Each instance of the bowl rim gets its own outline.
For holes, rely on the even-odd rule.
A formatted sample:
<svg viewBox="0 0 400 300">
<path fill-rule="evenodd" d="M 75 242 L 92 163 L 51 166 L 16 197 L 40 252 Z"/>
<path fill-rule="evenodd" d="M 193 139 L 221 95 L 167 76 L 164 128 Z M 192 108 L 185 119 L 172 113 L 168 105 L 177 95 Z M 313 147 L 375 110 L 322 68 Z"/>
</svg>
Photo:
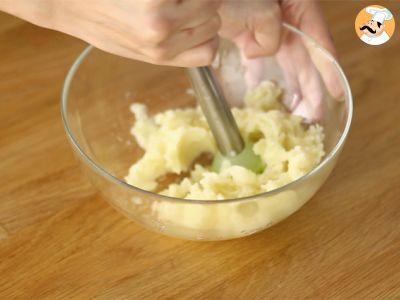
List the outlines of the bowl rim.
<svg viewBox="0 0 400 300">
<path fill-rule="evenodd" d="M 344 93 L 347 97 L 348 113 L 345 127 L 338 141 L 330 152 L 310 171 L 293 181 L 273 190 L 249 196 L 237 198 L 209 200 L 187 199 L 180 198 L 163 195 L 142 189 L 129 184 L 121 179 L 111 174 L 87 155 L 73 134 L 68 122 L 67 111 L 69 88 L 76 72 L 85 58 L 95 47 L 91 45 L 87 46 L 74 61 L 67 74 L 62 87 L 61 93 L 60 106 L 62 121 L 68 138 L 74 150 L 78 152 L 82 160 L 101 176 L 114 183 L 138 193 L 142 193 L 161 201 L 167 201 L 198 204 L 213 204 L 239 202 L 264 197 L 267 199 L 271 196 L 278 194 L 300 184 L 305 180 L 318 172 L 334 158 L 339 153 L 345 142 L 350 129 L 353 115 L 353 98 L 348 80 L 343 70 L 337 61 L 328 50 L 324 48 L 314 39 L 299 29 L 289 24 L 284 22 L 282 26 L 295 33 L 299 36 L 306 39 L 316 45 L 334 65 L 339 73 L 345 89 Z"/>
</svg>

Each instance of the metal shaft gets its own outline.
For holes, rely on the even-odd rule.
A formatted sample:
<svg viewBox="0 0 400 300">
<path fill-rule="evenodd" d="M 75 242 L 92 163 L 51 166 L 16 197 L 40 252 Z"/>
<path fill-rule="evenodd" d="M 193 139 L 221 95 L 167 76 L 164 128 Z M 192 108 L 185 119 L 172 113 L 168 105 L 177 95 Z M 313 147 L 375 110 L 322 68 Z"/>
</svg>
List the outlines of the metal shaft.
<svg viewBox="0 0 400 300">
<path fill-rule="evenodd" d="M 244 148 L 244 142 L 241 136 L 237 125 L 221 89 L 211 68 L 209 67 L 188 68 L 188 74 L 198 100 L 212 132 L 216 140 L 220 152 L 225 156 L 234 156 L 242 152 Z"/>
</svg>

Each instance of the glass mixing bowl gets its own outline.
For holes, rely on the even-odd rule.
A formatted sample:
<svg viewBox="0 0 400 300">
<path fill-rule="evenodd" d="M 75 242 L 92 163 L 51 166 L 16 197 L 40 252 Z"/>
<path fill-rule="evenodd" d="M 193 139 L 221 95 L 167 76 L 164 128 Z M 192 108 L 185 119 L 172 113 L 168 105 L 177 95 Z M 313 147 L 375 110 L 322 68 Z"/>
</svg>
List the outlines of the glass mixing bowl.
<svg viewBox="0 0 400 300">
<path fill-rule="evenodd" d="M 333 57 L 313 40 L 295 28 L 285 24 L 283 28 L 283 36 L 292 42 L 300 42 L 307 46 L 318 75 L 318 68 L 330 66 L 336 73 L 343 95 L 341 101 L 332 97 L 327 91 L 321 78 L 323 115 L 320 121 L 325 130 L 325 157 L 311 172 L 290 183 L 272 191 L 244 198 L 223 200 L 186 200 L 159 195 L 127 184 L 124 180 L 130 166 L 142 156 L 143 152 L 130 134 L 130 129 L 134 122 L 134 118 L 129 108 L 131 104 L 139 102 L 147 105 L 151 114 L 173 108 L 195 106 L 197 101 L 189 91 L 190 85 L 184 68 L 158 66 L 111 55 L 91 47 L 86 48 L 72 66 L 66 78 L 62 92 L 61 107 L 63 121 L 69 140 L 91 181 L 109 203 L 128 217 L 148 228 L 167 235 L 194 240 L 223 240 L 241 237 L 260 231 L 277 223 L 296 211 L 313 196 L 327 178 L 335 165 L 349 131 L 352 115 L 352 97 L 348 83 L 342 70 Z M 240 66 L 240 59 L 236 48 L 224 42 L 216 63 L 216 70 L 229 99 L 241 99 L 246 90 L 246 86 Z M 275 56 L 263 58 L 263 78 L 276 80 L 284 89 L 289 87 L 288 78 Z M 293 97 L 290 91 L 286 91 L 285 98 Z M 240 102 L 233 100 L 231 104 Z"/>
</svg>

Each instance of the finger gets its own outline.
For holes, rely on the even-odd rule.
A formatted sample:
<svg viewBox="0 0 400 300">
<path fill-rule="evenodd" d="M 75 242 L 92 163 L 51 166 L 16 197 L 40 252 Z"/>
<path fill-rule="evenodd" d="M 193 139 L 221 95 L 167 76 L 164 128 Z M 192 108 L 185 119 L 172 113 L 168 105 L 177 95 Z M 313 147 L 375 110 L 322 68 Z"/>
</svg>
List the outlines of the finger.
<svg viewBox="0 0 400 300">
<path fill-rule="evenodd" d="M 184 1 L 189 7 L 190 11 L 187 15 L 187 19 L 182 23 L 180 24 L 179 29 L 184 29 L 193 28 L 198 26 L 204 23 L 214 16 L 217 12 L 222 2 L 219 0 L 203 1 L 196 0 L 194 1 Z"/>
<path fill-rule="evenodd" d="M 218 9 L 221 4 L 221 0 L 165 0 L 163 4 L 159 9 L 159 11 L 164 17 L 174 21 L 177 30 L 195 27 L 203 23 L 216 13 Z"/>
<path fill-rule="evenodd" d="M 254 16 L 254 21 L 252 30 L 254 35 L 252 41 L 253 42 L 248 43 L 244 49 L 246 55 L 250 58 L 262 56 L 272 55 L 278 50 L 280 42 L 281 24 L 281 13 L 278 4 L 273 4 L 268 11 L 262 11 L 257 15 Z"/>
<path fill-rule="evenodd" d="M 267 10 L 256 10 L 252 17 L 248 22 L 246 30 L 233 39 L 248 58 L 252 58 L 274 54 L 279 49 L 281 30 L 281 13 L 278 4 L 272 3 L 270 8 Z"/>
<path fill-rule="evenodd" d="M 187 0 L 183 1 L 171 0 L 153 0 L 146 4 L 141 17 L 140 13 L 135 20 L 135 24 L 143 24 L 139 35 L 143 37 L 143 44 L 150 47 L 155 45 L 159 45 L 166 41 L 179 31 L 183 29 L 194 28 L 204 23 L 217 13 L 220 0 L 200 0 Z"/>
<path fill-rule="evenodd" d="M 120 44 L 114 44 L 110 46 L 111 44 L 95 41 L 91 44 L 100 49 L 120 56 L 153 64 L 180 67 L 193 67 L 210 65 L 213 61 L 217 52 L 219 41 L 219 37 L 215 37 L 209 40 L 183 52 L 176 56 L 170 59 L 160 59 L 143 54 L 140 50 L 136 50 L 128 46 Z"/>
<path fill-rule="evenodd" d="M 243 51 L 240 51 L 241 64 L 244 69 L 244 78 L 248 89 L 252 89 L 258 86 L 261 82 L 264 77 L 264 62 L 263 58 L 249 58 L 245 55 Z"/>
<path fill-rule="evenodd" d="M 322 83 L 317 69 L 309 62 L 308 64 L 309 68 L 305 68 L 299 75 L 299 83 L 301 91 L 302 97 L 300 102 L 294 111 L 294 114 L 299 113 L 299 109 L 304 112 L 303 117 L 313 122 L 317 122 L 320 121 L 323 115 L 322 106 L 323 99 Z"/>
<path fill-rule="evenodd" d="M 211 38 L 212 39 L 194 47 L 179 54 L 172 59 L 164 63 L 166 65 L 171 65 L 183 67 L 194 67 L 210 65 L 213 61 L 217 52 L 219 41 L 218 37 Z"/>
<path fill-rule="evenodd" d="M 295 61 L 294 53 L 292 53 L 293 43 L 291 39 L 290 33 L 285 31 L 282 37 L 282 43 L 280 48 L 276 55 L 277 60 L 281 68 L 283 74 L 285 86 L 285 91 L 283 101 L 289 110 L 293 111 L 300 102 L 302 97 L 301 92 L 300 86 L 298 78 L 298 69 L 299 63 Z"/>
<path fill-rule="evenodd" d="M 190 49 L 207 41 L 208 41 L 217 36 L 219 29 L 221 25 L 220 15 L 216 14 L 208 20 L 202 24 L 194 28 L 184 29 L 178 32 L 169 39 L 164 43 L 159 46 L 164 48 L 169 49 L 167 54 L 169 58 L 173 57 L 186 50 Z"/>
<path fill-rule="evenodd" d="M 326 54 L 319 48 L 318 48 L 313 44 L 308 41 L 305 44 L 310 54 L 311 59 L 314 64 L 320 73 L 323 80 L 330 95 L 335 98 L 339 100 L 343 100 L 344 91 L 342 81 L 336 65 L 334 64 L 332 60 L 327 59 Z"/>
<path fill-rule="evenodd" d="M 294 40 L 294 42 L 290 51 L 293 58 L 292 64 L 296 64 L 298 80 L 302 96 L 300 104 L 305 107 L 308 111 L 307 119 L 314 121 L 319 121 L 322 117 L 323 85 L 320 74 L 316 67 L 313 63 L 310 55 L 300 39 Z"/>
<path fill-rule="evenodd" d="M 321 10 L 317 2 L 310 2 L 309 5 L 307 14 L 305 14 L 300 29 L 307 33 L 317 41 L 337 59 L 337 55 L 333 40 L 329 31 Z M 327 86 L 328 90 L 333 97 L 338 98 L 344 93 L 340 79 L 340 77 L 336 67 L 331 61 L 326 59 L 321 51 L 309 42 L 307 42 L 306 45 L 314 63 L 321 73 L 323 79 Z"/>
<path fill-rule="evenodd" d="M 285 33 L 281 47 L 277 55 L 278 61 L 282 68 L 285 79 L 286 89 L 284 102 L 291 111 L 295 114 L 300 115 L 310 121 L 317 121 L 321 119 L 322 115 L 322 96 L 323 98 L 322 84 L 318 71 L 312 62 L 308 52 L 303 44 L 301 39 L 295 37 L 290 33 Z"/>
</svg>

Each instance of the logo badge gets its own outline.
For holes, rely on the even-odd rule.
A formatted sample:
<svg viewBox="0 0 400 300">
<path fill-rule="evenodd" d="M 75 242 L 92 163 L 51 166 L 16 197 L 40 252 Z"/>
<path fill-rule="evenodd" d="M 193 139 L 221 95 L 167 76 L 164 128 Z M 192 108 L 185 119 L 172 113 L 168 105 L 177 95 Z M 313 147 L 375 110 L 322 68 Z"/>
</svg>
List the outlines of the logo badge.
<svg viewBox="0 0 400 300">
<path fill-rule="evenodd" d="M 356 18 L 355 25 L 355 29 L 358 36 L 361 40 L 367 44 L 372 45 L 380 45 L 386 43 L 392 36 L 394 32 L 395 28 L 395 23 L 393 15 L 388 9 L 382 6 L 378 5 L 371 5 L 366 7 L 360 11 Z"/>
</svg>

